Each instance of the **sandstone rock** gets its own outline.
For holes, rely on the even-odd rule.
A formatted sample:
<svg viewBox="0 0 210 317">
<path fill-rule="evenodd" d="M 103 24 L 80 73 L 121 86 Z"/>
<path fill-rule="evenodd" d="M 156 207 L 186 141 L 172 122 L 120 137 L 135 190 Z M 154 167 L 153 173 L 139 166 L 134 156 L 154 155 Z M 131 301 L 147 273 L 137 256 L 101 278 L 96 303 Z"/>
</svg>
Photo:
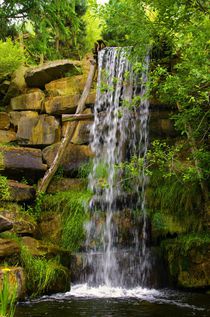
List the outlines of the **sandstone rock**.
<svg viewBox="0 0 210 317">
<path fill-rule="evenodd" d="M 80 96 L 79 94 L 75 95 L 71 95 L 63 96 L 51 97 L 47 98 L 44 104 L 45 109 L 46 113 L 51 114 L 73 113 L 75 113 L 78 102 L 79 102 Z"/>
<path fill-rule="evenodd" d="M 84 145 L 82 144 L 87 144 L 89 143 L 91 124 L 92 126 L 93 122 L 92 120 L 83 120 L 78 122 L 74 135 L 71 141 L 72 143 L 77 144 Z M 65 135 L 66 127 L 68 124 L 68 122 L 64 122 L 63 124 L 62 131 L 63 136 Z M 90 114 L 92 113 L 90 109 L 85 109 L 87 110 L 83 111 L 83 114 Z M 73 125 L 73 123 L 69 123 L 72 125 Z"/>
<path fill-rule="evenodd" d="M 39 225 L 40 230 L 42 239 L 58 245 L 61 237 L 62 225 L 62 218 L 60 213 L 45 213 L 41 218 Z"/>
<path fill-rule="evenodd" d="M 76 76 L 75 76 L 63 78 L 53 81 L 45 85 L 45 88 L 49 96 L 62 96 L 69 95 L 78 94 L 82 93 L 83 90 L 85 85 L 85 80 L 84 76 L 80 75 Z"/>
<path fill-rule="evenodd" d="M 13 228 L 13 223 L 6 218 L 2 216 L 0 216 L 0 233 L 6 231 L 7 231 Z"/>
<path fill-rule="evenodd" d="M 56 142 L 60 141 L 60 130 L 59 121 L 53 116 L 49 116 L 44 114 L 39 116 L 37 112 L 27 111 L 27 114 L 22 116 L 18 123 L 17 138 L 19 144 L 38 145 L 49 145 Z"/>
<path fill-rule="evenodd" d="M 0 112 L 0 130 L 8 130 L 10 126 L 10 121 L 8 113 L 4 112 Z"/>
<path fill-rule="evenodd" d="M 7 172 L 13 172 L 16 174 L 22 172 L 33 172 L 38 173 L 36 172 L 41 172 L 43 173 L 46 169 L 46 165 L 43 164 L 42 159 L 42 154 L 41 150 L 37 149 L 28 148 L 16 147 L 10 147 L 0 146 L 0 158 L 1 160 L 0 165 L 2 165 L 2 168 Z"/>
<path fill-rule="evenodd" d="M 86 103 L 87 105 L 94 104 L 95 104 L 96 96 L 96 92 L 94 91 L 92 92 L 90 92 L 89 96 L 87 98 Z"/>
<path fill-rule="evenodd" d="M 11 99 L 12 98 L 17 96 L 24 92 L 25 88 L 26 88 L 26 84 L 24 76 L 27 69 L 28 68 L 22 65 L 13 73 L 9 87 L 9 88 L 5 97 L 3 101 L 5 105 L 9 104 Z"/>
<path fill-rule="evenodd" d="M 47 98 L 44 104 L 44 106 L 46 113 L 51 114 L 65 114 L 63 113 L 71 114 L 75 113 L 77 106 L 78 103 L 80 99 L 80 94 L 69 95 L 52 97 Z M 87 105 L 96 103 L 95 102 L 95 92 L 92 93 L 91 92 L 87 98 L 86 103 Z"/>
<path fill-rule="evenodd" d="M 85 145 L 81 145 L 69 144 L 65 152 L 61 161 L 61 165 L 66 173 L 70 173 L 74 172 L 81 166 L 89 161 L 89 159 L 93 157 L 93 154 L 89 146 Z M 52 166 L 51 165 L 56 155 L 60 143 L 57 143 L 44 149 L 43 152 L 43 158 L 46 162 L 48 166 Z"/>
<path fill-rule="evenodd" d="M 1 215 L 2 215 L 8 219 L 9 221 L 13 223 L 13 227 L 12 232 L 13 232 L 20 236 L 34 236 L 36 235 L 38 231 L 37 224 L 35 223 L 33 218 L 29 214 L 22 212 L 20 206 L 18 205 L 6 203 L 1 210 Z"/>
<path fill-rule="evenodd" d="M 81 64 L 79 61 L 63 60 L 59 60 L 57 61 L 49 62 L 37 67 L 32 68 L 27 71 L 25 75 L 25 79 L 28 86 L 29 87 L 35 87 L 44 88 L 45 84 L 46 84 L 56 79 L 64 77 L 67 73 L 72 75 L 76 75 L 80 73 L 80 68 Z"/>
<path fill-rule="evenodd" d="M 16 133 L 14 131 L 10 130 L 0 130 L 0 143 L 9 143 L 16 140 Z"/>
<path fill-rule="evenodd" d="M 42 103 L 44 99 L 44 94 L 41 90 L 37 89 L 36 89 L 24 94 L 20 95 L 11 99 L 11 103 L 10 105 L 12 110 L 16 110 L 14 111 L 21 110 L 41 110 L 42 106 Z"/>
<path fill-rule="evenodd" d="M 26 184 L 23 184 L 16 181 L 9 180 L 8 183 L 8 185 L 10 189 L 10 198 L 9 200 L 18 202 L 29 201 L 35 199 L 35 190 L 33 187 Z"/>
<path fill-rule="evenodd" d="M 9 284 L 9 292 L 13 293 L 12 292 L 14 289 L 14 287 L 17 287 L 17 298 L 20 299 L 24 299 L 24 298 L 26 294 L 26 284 L 25 277 L 24 273 L 23 268 L 19 267 L 0 267 L 0 291 L 2 288 L 3 284 L 3 280 L 7 274 L 7 276 Z"/>
<path fill-rule="evenodd" d="M 58 179 L 55 177 L 51 182 L 48 188 L 47 192 L 51 194 L 54 194 L 58 192 L 73 190 L 77 190 L 79 191 L 83 190 L 86 186 L 86 182 L 84 179 L 74 178 L 62 178 Z"/>
<path fill-rule="evenodd" d="M 32 111 L 10 111 L 9 113 L 10 121 L 12 125 L 15 129 L 15 131 L 17 131 L 18 125 L 20 121 L 23 117 L 33 118 L 37 118 L 38 116 L 38 112 Z"/>
<path fill-rule="evenodd" d="M 20 247 L 18 243 L 14 240 L 10 239 L 6 239 L 0 238 L 0 259 L 5 258 L 16 255 L 20 253 Z"/>
</svg>

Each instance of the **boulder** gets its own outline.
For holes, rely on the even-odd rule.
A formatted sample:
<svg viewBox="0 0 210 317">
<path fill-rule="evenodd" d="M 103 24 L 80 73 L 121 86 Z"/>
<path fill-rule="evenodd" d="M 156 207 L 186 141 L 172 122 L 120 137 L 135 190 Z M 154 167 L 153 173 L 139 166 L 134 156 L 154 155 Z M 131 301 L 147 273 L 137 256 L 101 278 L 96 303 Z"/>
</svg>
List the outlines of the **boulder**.
<svg viewBox="0 0 210 317">
<path fill-rule="evenodd" d="M 0 143 L 8 143 L 12 142 L 16 140 L 16 133 L 14 131 L 10 130 L 0 130 Z"/>
<path fill-rule="evenodd" d="M 34 111 L 10 111 L 9 114 L 11 124 L 15 130 L 16 132 L 18 128 L 18 125 L 20 121 L 23 117 L 32 118 L 37 118 L 38 116 L 38 112 Z"/>
<path fill-rule="evenodd" d="M 15 97 L 23 93 L 26 88 L 26 84 L 24 76 L 27 69 L 28 68 L 22 65 L 12 74 L 12 75 L 10 84 L 6 94 L 3 101 L 5 105 L 8 105 L 10 102 L 11 98 Z"/>
<path fill-rule="evenodd" d="M 52 97 L 48 97 L 45 102 L 44 106 L 46 113 L 51 114 L 71 114 L 75 113 L 81 95 L 79 94 L 71 94 L 69 95 Z M 93 104 L 95 103 L 95 99 L 96 97 L 95 92 L 91 92 L 87 98 L 86 103 L 88 105 Z"/>
<path fill-rule="evenodd" d="M 15 240 L 11 239 L 6 239 L 0 238 L 0 260 L 5 259 L 5 258 L 17 255 L 20 253 L 20 247 L 18 243 Z"/>
<path fill-rule="evenodd" d="M 29 185 L 17 182 L 18 181 L 9 180 L 8 183 L 8 185 L 10 189 L 10 196 L 9 200 L 12 201 L 21 202 L 33 200 L 35 199 L 35 196 L 36 192 L 33 186 L 29 186 Z"/>
<path fill-rule="evenodd" d="M 13 98 L 11 100 L 10 107 L 11 105 L 11 110 L 16 110 L 14 111 L 21 110 L 36 110 L 40 111 L 42 107 L 42 103 L 44 99 L 45 95 L 44 94 L 41 90 L 37 89 L 35 89 L 26 93 Z"/>
<path fill-rule="evenodd" d="M 53 116 L 49 116 L 44 114 L 39 116 L 37 112 L 27 111 L 27 115 L 23 115 L 20 119 L 18 123 L 17 136 L 18 143 L 24 145 L 49 145 L 56 142 L 60 141 L 60 130 L 59 121 Z"/>
<path fill-rule="evenodd" d="M 55 193 L 67 191 L 72 190 L 81 191 L 85 188 L 87 184 L 85 179 L 73 178 L 60 178 L 54 177 L 49 186 L 47 190 L 48 193 L 51 194 L 55 194 Z"/>
<path fill-rule="evenodd" d="M 17 288 L 17 298 L 20 299 L 24 299 L 24 298 L 26 294 L 26 282 L 24 273 L 23 268 L 19 267 L 0 267 L 0 290 L 2 289 L 3 285 L 3 279 L 7 277 L 9 285 L 9 289 L 10 295 L 16 286 Z"/>
<path fill-rule="evenodd" d="M 80 96 L 79 94 L 75 95 L 71 95 L 63 96 L 51 97 L 47 98 L 44 104 L 44 106 L 46 113 L 50 114 L 54 114 L 71 113 L 69 114 L 75 113 L 78 102 L 79 102 Z"/>
<path fill-rule="evenodd" d="M 86 81 L 83 75 L 77 75 L 79 76 L 75 76 L 63 78 L 53 81 L 45 85 L 45 88 L 49 96 L 64 96 L 68 95 L 79 94 L 83 91 L 85 84 Z"/>
<path fill-rule="evenodd" d="M 12 222 L 13 223 L 13 227 L 12 232 L 20 236 L 35 236 L 38 232 L 38 228 L 36 223 L 35 222 L 33 217 L 27 213 L 22 211 L 19 205 L 6 203 L 0 210 L 1 210 L 1 215 L 8 219 L 8 221 Z"/>
<path fill-rule="evenodd" d="M 82 120 L 78 122 L 76 129 L 71 141 L 72 143 L 77 144 L 83 145 L 84 144 L 88 144 L 90 140 L 90 130 L 93 123 L 93 121 L 91 120 Z M 68 124 L 68 122 L 64 122 L 63 124 L 62 131 L 63 136 L 65 135 L 66 127 Z M 92 113 L 90 109 L 85 109 L 87 110 L 83 111 L 83 114 L 90 114 Z M 70 122 L 70 125 L 73 125 L 73 122 Z"/>
<path fill-rule="evenodd" d="M 2 168 L 6 172 L 8 172 L 16 174 L 23 172 L 25 173 L 30 172 L 32 177 L 32 172 L 42 174 L 46 169 L 47 168 L 45 164 L 43 164 L 42 159 L 42 154 L 41 150 L 37 149 L 28 148 L 16 147 L 12 147 L 0 146 L 0 164 Z"/>
<path fill-rule="evenodd" d="M 35 87 L 44 88 L 46 84 L 56 79 L 58 79 L 70 74 L 71 76 L 80 74 L 80 68 L 81 64 L 79 61 L 63 60 L 58 60 L 56 61 L 49 62 L 37 67 L 32 68 L 27 71 L 25 75 L 25 79 L 28 86 L 29 87 Z"/>
<path fill-rule="evenodd" d="M 0 112 L 0 130 L 8 130 L 10 126 L 10 119 L 8 113 L 4 112 Z"/>
<path fill-rule="evenodd" d="M 60 241 L 62 228 L 62 218 L 61 213 L 57 213 L 47 212 L 42 215 L 39 225 L 39 227 L 42 239 L 58 245 Z"/>
<path fill-rule="evenodd" d="M 6 218 L 1 215 L 0 218 L 0 233 L 6 231 L 7 231 L 13 228 L 13 223 Z"/>
<path fill-rule="evenodd" d="M 67 147 L 67 148 L 62 158 L 61 162 L 61 166 L 63 169 L 65 173 L 70 174 L 73 172 L 77 171 L 79 167 L 80 167 L 89 161 L 89 159 L 93 157 L 93 154 L 89 146 L 85 145 L 78 145 L 72 144 L 70 143 Z M 48 167 L 50 167 L 57 153 L 60 143 L 59 143 L 46 147 L 43 151 L 43 158 L 46 163 L 47 163 Z"/>
</svg>

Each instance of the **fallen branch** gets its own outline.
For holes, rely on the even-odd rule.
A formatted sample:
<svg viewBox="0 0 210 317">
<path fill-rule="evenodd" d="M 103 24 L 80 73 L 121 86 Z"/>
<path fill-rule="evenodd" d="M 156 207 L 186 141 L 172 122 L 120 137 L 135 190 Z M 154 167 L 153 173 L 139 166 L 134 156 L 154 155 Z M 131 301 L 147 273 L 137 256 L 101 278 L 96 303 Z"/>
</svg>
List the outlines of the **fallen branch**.
<svg viewBox="0 0 210 317">
<path fill-rule="evenodd" d="M 71 140 L 75 132 L 78 123 L 79 122 L 75 121 L 73 123 L 68 121 L 65 134 L 62 140 L 57 153 L 53 162 L 51 166 L 46 172 L 39 184 L 38 187 L 37 193 L 45 193 L 49 185 L 59 166 L 62 158 L 67 146 Z M 85 103 L 90 91 L 95 72 L 96 68 L 96 64 L 95 60 L 91 60 L 90 71 L 81 97 L 78 103 L 77 109 L 76 111 L 76 115 L 82 113 L 85 107 Z"/>
<path fill-rule="evenodd" d="M 71 121 L 71 122 L 76 121 L 88 120 L 92 120 L 94 119 L 94 115 L 92 114 L 72 114 L 70 115 L 63 115 L 62 118 L 62 122 L 66 122 Z"/>
</svg>

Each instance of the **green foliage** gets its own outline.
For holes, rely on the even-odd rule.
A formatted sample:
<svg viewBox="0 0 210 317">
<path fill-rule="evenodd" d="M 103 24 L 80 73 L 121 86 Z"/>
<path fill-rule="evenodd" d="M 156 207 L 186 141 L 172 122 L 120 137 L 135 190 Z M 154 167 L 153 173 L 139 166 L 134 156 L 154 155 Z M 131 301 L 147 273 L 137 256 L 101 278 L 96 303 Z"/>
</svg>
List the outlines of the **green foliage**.
<svg viewBox="0 0 210 317">
<path fill-rule="evenodd" d="M 89 161 L 88 162 L 81 165 L 78 170 L 78 176 L 81 178 L 87 178 L 92 170 L 93 166 L 93 164 L 91 160 Z"/>
<path fill-rule="evenodd" d="M 84 227 L 85 222 L 88 220 L 89 216 L 87 211 L 89 202 L 92 195 L 90 192 L 86 191 L 81 192 L 75 191 L 69 191 L 67 192 L 61 192 L 54 195 L 46 195 L 42 205 L 44 210 L 48 211 L 61 212 L 62 210 L 63 215 L 62 232 L 61 245 L 66 249 L 73 251 L 77 250 L 81 245 L 84 240 L 85 236 Z"/>
<path fill-rule="evenodd" d="M 181 230 L 185 230 L 185 232 L 200 231 L 204 225 L 203 218 L 203 200 L 201 194 L 201 190 L 199 186 L 199 183 L 191 182 L 184 184 L 178 180 L 175 176 L 171 176 L 170 178 L 164 179 L 160 171 L 157 170 L 153 172 L 150 181 L 151 187 L 147 195 L 148 207 L 154 224 L 157 229 L 163 229 L 162 232 L 171 232 L 170 228 L 179 226 Z M 161 222 L 158 225 L 158 220 Z"/>
<path fill-rule="evenodd" d="M 9 279 L 9 273 L 7 269 L 3 269 L 3 279 L 2 288 L 0 294 L 0 316 L 3 317 L 13 317 L 15 313 L 16 304 L 17 294 L 17 286 L 16 284 L 11 287 Z"/>
<path fill-rule="evenodd" d="M 41 192 L 40 191 L 37 195 L 33 205 L 34 206 L 30 206 L 27 210 L 24 211 L 31 215 L 37 220 L 40 218 L 42 211 L 42 206 L 45 195 L 45 193 Z"/>
<path fill-rule="evenodd" d="M 0 41 L 0 77 L 2 77 L 12 73 L 13 72 L 23 63 L 25 59 L 23 50 L 18 43 L 15 43 L 10 40 L 12 39 L 8 39 L 4 42 L 5 41 Z"/>
<path fill-rule="evenodd" d="M 8 200 L 10 197 L 10 189 L 8 185 L 8 182 L 7 177 L 3 176 L 0 175 L 0 199 L 3 200 Z"/>
<path fill-rule="evenodd" d="M 33 296 L 44 294 L 50 287 L 50 286 L 56 282 L 61 274 L 66 276 L 66 272 L 57 259 L 48 260 L 44 258 L 39 258 L 33 257 L 27 247 L 21 246 L 21 261 L 26 273 L 27 281 L 27 287 L 32 293 L 33 291 Z"/>
<path fill-rule="evenodd" d="M 19 37 L 19 39 L 25 46 L 30 62 L 43 62 L 45 58 L 50 60 L 63 57 L 68 57 L 74 54 L 80 55 L 84 50 L 85 34 L 85 26 L 84 21 L 80 18 L 84 15 L 86 8 L 86 0 L 80 0 L 69 1 L 63 0 L 46 0 L 35 1 L 23 0 L 14 2 L 13 0 L 9 0 L 7 1 L 3 1 L 0 5 L 0 28 L 1 38 L 5 40 L 8 36 Z"/>
<path fill-rule="evenodd" d="M 86 25 L 86 47 L 87 51 L 91 51 L 92 48 L 93 50 L 94 44 L 95 44 L 97 40 L 101 38 L 102 26 L 102 21 L 99 16 L 97 10 L 96 11 L 93 9 L 96 9 L 96 6 L 89 1 L 90 3 L 86 12 L 83 18 L 84 21 Z"/>
</svg>

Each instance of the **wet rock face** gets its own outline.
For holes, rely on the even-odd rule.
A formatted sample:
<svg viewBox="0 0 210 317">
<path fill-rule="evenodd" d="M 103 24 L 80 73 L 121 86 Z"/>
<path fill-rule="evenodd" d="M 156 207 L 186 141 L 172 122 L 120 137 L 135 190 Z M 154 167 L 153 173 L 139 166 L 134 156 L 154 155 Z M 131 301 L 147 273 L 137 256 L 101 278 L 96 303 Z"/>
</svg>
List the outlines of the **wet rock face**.
<svg viewBox="0 0 210 317">
<path fill-rule="evenodd" d="M 194 289 L 199 288 L 205 288 L 210 287 L 210 243 L 204 241 L 204 242 L 199 245 L 191 245 L 188 250 L 184 250 L 184 244 L 178 244 L 177 241 L 171 241 L 167 246 L 165 250 L 165 257 L 169 267 L 169 271 L 172 279 L 179 287 Z"/>
<path fill-rule="evenodd" d="M 12 110 L 15 111 L 32 110 L 36 110 L 40 111 L 42 107 L 42 103 L 44 99 L 45 95 L 44 94 L 41 90 L 37 89 L 35 89 L 30 92 L 23 94 L 20 95 L 11 99 L 11 101 L 10 105 Z"/>
<path fill-rule="evenodd" d="M 13 223 L 6 218 L 2 216 L 0 216 L 0 233 L 6 231 L 7 231 L 13 228 Z"/>
<path fill-rule="evenodd" d="M 44 64 L 41 66 L 32 68 L 27 71 L 25 75 L 25 80 L 27 84 L 28 87 L 33 87 L 44 88 L 46 84 L 56 79 L 58 79 L 64 77 L 67 73 L 73 75 L 78 75 L 80 72 L 80 68 L 81 64 L 79 61 L 63 60 L 59 60 L 57 61 L 49 62 Z"/>
</svg>

